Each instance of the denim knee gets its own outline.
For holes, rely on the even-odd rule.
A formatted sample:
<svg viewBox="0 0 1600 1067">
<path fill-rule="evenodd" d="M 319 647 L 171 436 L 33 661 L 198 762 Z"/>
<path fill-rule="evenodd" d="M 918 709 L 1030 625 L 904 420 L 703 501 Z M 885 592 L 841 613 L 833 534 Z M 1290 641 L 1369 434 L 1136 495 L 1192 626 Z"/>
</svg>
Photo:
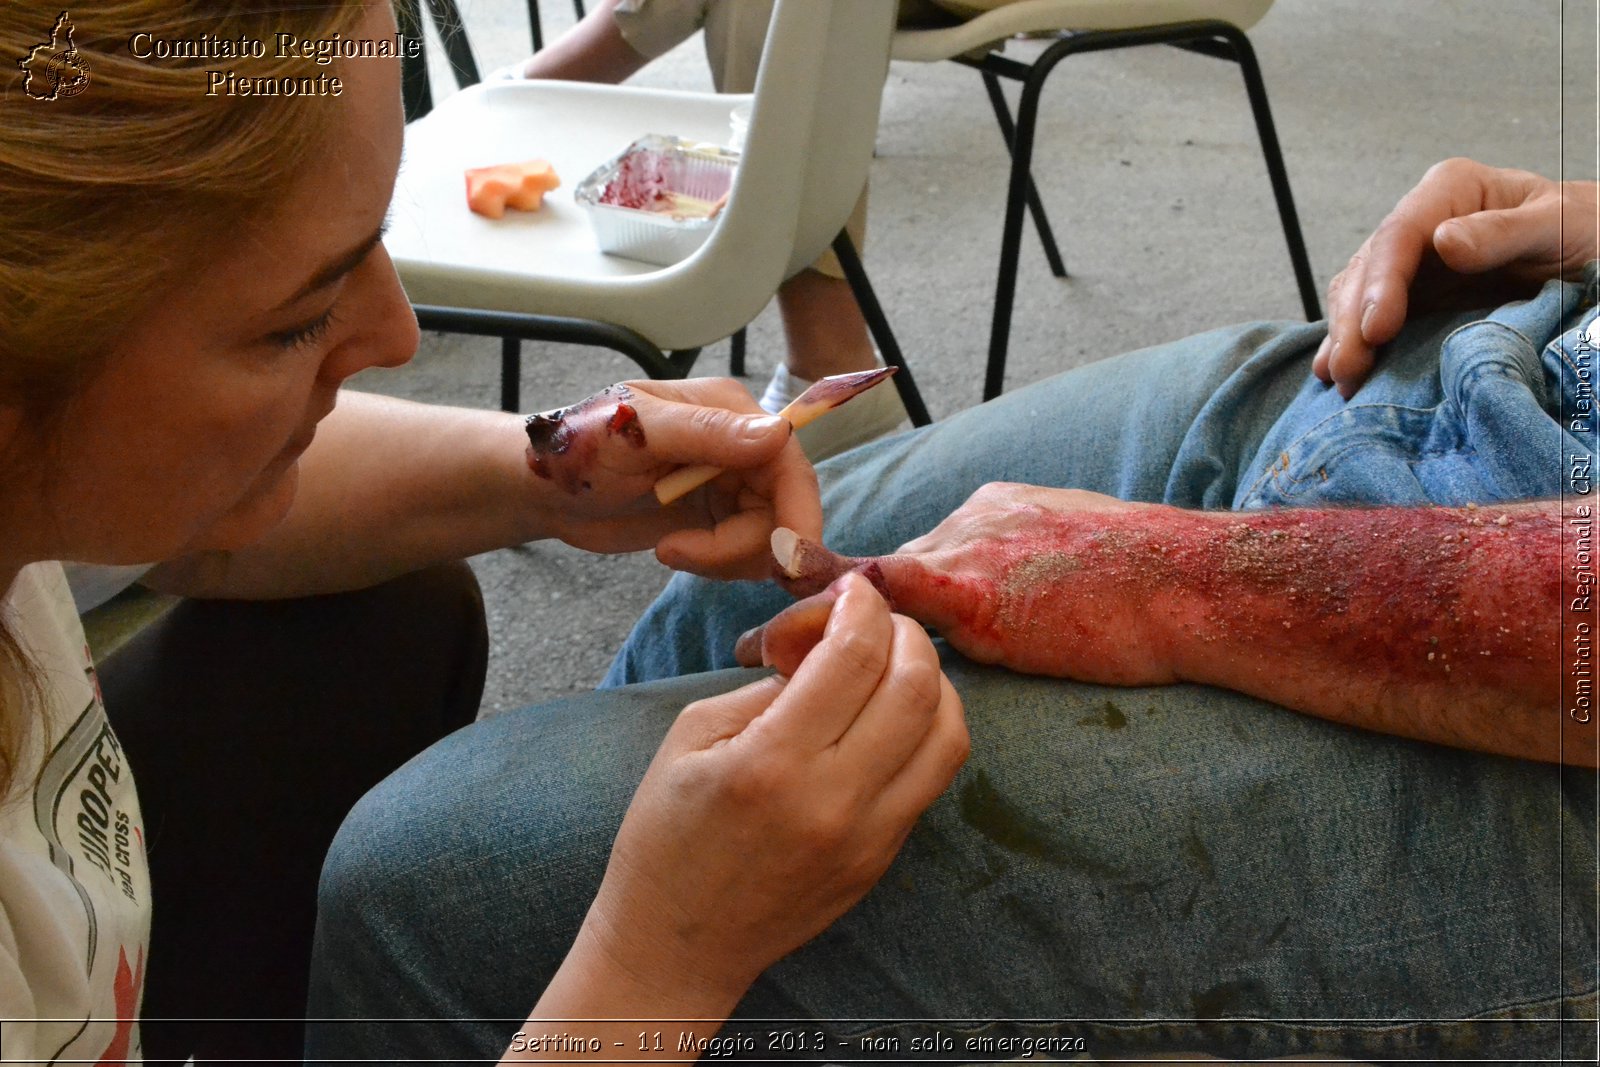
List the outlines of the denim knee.
<svg viewBox="0 0 1600 1067">
<path fill-rule="evenodd" d="M 422 1055 L 449 1061 L 498 1057 L 564 959 L 603 875 L 612 837 L 642 767 L 617 766 L 614 773 L 561 773 L 583 762 L 566 759 L 565 745 L 543 745 L 544 729 L 508 730 L 512 718 L 539 725 L 537 713 L 515 713 L 459 732 L 414 760 L 363 798 L 349 814 L 328 853 L 321 877 L 308 1013 L 311 1020 L 416 1020 L 378 1024 L 354 1022 L 308 1022 L 308 1051 L 313 1059 L 364 1057 L 391 1060 Z"/>
<path fill-rule="evenodd" d="M 686 704 L 751 679 L 744 671 L 599 692 L 495 717 L 455 733 L 404 766 L 360 800 L 341 827 L 323 867 L 308 1017 L 308 1053 L 312 1059 L 375 1058 L 492 1059 L 499 1056 L 567 954 L 604 874 L 614 835 L 667 728 Z M 338 1021 L 364 1018 L 413 1021 L 377 1024 Z"/>
</svg>

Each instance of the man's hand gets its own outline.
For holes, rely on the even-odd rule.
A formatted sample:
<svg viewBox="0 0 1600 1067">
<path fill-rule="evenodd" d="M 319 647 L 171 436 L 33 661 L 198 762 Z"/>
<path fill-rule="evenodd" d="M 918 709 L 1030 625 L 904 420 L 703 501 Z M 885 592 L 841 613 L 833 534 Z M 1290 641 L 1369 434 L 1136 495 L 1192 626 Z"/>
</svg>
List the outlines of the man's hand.
<svg viewBox="0 0 1600 1067">
<path fill-rule="evenodd" d="M 1149 578 L 1165 561 L 1158 555 L 1142 556 L 1135 543 L 1152 538 L 1160 529 L 1159 521 L 1143 522 L 1140 514 L 1159 509 L 1089 492 L 993 482 L 983 487 L 931 532 L 906 544 L 893 555 L 864 560 L 842 558 L 809 541 L 796 541 L 780 581 L 804 599 L 740 641 L 736 654 L 744 665 L 764 663 L 784 673 L 808 651 L 838 589 L 828 585 L 842 573 L 858 569 L 882 590 L 897 610 L 936 629 L 955 649 L 980 662 L 1001 664 L 1020 671 L 1108 684 L 1147 685 L 1176 682 L 1158 612 L 1150 612 Z"/>
<path fill-rule="evenodd" d="M 1349 399 L 1365 380 L 1373 367 L 1376 348 L 1396 337 L 1409 313 L 1442 307 L 1467 307 L 1511 298 L 1555 277 L 1572 277 L 1600 253 L 1597 219 L 1598 186 L 1591 182 L 1557 183 L 1525 171 L 1495 168 L 1458 157 L 1435 165 L 1400 202 L 1330 284 L 1327 295 L 1329 334 L 1313 361 L 1313 371 Z"/>
<path fill-rule="evenodd" d="M 590 551 L 619 553 L 653 547 L 664 565 L 713 577 L 750 578 L 764 576 L 768 536 L 778 524 L 820 534 L 821 512 L 815 476 L 785 421 L 764 413 L 741 385 L 725 378 L 678 381 L 634 381 L 613 386 L 567 409 L 530 417 L 527 460 L 534 475 L 556 490 L 538 503 L 549 512 L 549 527 L 565 542 Z M 707 463 L 727 469 L 721 477 L 668 507 L 659 506 L 651 490 L 656 480 L 676 467 Z"/>
</svg>

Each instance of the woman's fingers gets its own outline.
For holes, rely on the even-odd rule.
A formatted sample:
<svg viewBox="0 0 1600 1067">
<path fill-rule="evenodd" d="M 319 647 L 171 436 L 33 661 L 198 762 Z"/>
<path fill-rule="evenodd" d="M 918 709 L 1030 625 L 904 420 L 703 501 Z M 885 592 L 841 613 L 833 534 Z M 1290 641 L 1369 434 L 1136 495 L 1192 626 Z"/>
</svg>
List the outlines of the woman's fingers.
<svg viewBox="0 0 1600 1067">
<path fill-rule="evenodd" d="M 694 380 L 689 382 L 649 383 L 650 397 L 641 401 L 640 417 L 649 434 L 651 455 L 681 465 L 710 464 L 731 471 L 678 505 L 693 527 L 663 539 L 657 546 L 657 557 L 668 567 L 721 578 L 758 578 L 766 576 L 766 540 L 775 525 L 789 526 L 813 536 L 821 534 L 822 514 L 815 472 L 794 439 L 789 422 L 761 411 L 737 383 L 718 380 Z"/>
<path fill-rule="evenodd" d="M 764 412 L 741 386 L 723 379 L 698 379 L 680 383 L 630 382 L 626 386 L 635 393 L 640 422 L 646 432 L 648 449 L 654 458 L 677 464 L 712 464 L 723 468 L 738 469 L 762 466 L 778 457 L 793 430 L 785 419 Z"/>
<path fill-rule="evenodd" d="M 843 766 L 859 778 L 865 788 L 880 790 L 901 770 L 926 737 L 942 698 L 945 681 L 937 654 L 927 634 L 913 620 L 897 615 L 892 617 L 892 636 L 888 664 L 878 688 L 860 714 L 838 742 Z"/>
<path fill-rule="evenodd" d="M 639 497 L 672 466 L 713 462 L 721 468 L 752 469 L 783 462 L 804 466 L 803 457 L 784 448 L 793 432 L 787 421 L 762 412 L 742 386 L 723 380 L 704 379 L 689 383 L 626 382 L 615 384 L 571 406 L 529 416 L 527 423 L 529 465 L 537 475 L 554 481 L 579 500 Z"/>
<path fill-rule="evenodd" d="M 837 739 L 841 769 L 869 793 L 885 786 L 923 744 L 938 709 L 951 692 L 931 640 L 918 624 L 905 616 L 892 615 L 883 669 L 864 704 Z M 783 674 L 796 675 L 809 666 L 811 678 L 828 677 L 845 668 L 828 658 L 834 649 L 824 642 L 839 599 L 855 583 L 863 583 L 861 577 L 852 574 L 820 593 L 792 605 L 763 627 L 744 635 L 736 652 L 741 664 L 773 666 Z M 790 699 L 807 699 L 813 690 L 807 689 L 788 694 Z"/>
<path fill-rule="evenodd" d="M 774 463 L 759 486 L 773 504 L 772 523 L 766 531 L 768 536 L 776 526 L 793 530 L 802 536 L 820 540 L 823 529 L 823 516 L 818 481 L 814 468 L 805 457 L 798 441 L 791 438 L 788 448 L 792 453 L 786 462 Z M 767 555 L 763 545 L 763 559 Z"/>
<path fill-rule="evenodd" d="M 785 420 L 765 414 L 740 384 L 715 378 L 677 382 L 622 382 L 570 407 L 529 417 L 528 460 L 536 475 L 557 482 L 572 498 L 554 521 L 561 539 L 578 547 L 605 552 L 655 548 L 663 564 L 717 578 L 757 578 L 767 576 L 766 538 L 779 522 L 813 536 L 820 534 L 822 519 L 816 477 Z M 649 491 L 654 482 L 676 466 L 712 463 L 728 472 L 670 507 L 660 507 Z"/>
<path fill-rule="evenodd" d="M 682 752 L 703 750 L 739 734 L 759 715 L 767 709 L 782 691 L 784 682 L 780 678 L 768 677 L 729 692 L 690 704 L 678 717 L 662 747 L 664 752 Z"/>
<path fill-rule="evenodd" d="M 862 896 L 887 868 L 921 811 L 948 784 L 967 749 L 959 701 L 940 671 L 928 639 L 907 620 L 893 618 L 870 582 L 851 573 L 831 590 L 819 641 L 788 682 L 777 676 L 691 705 L 680 715 L 642 783 L 618 834 L 608 870 L 585 927 L 622 931 L 643 941 L 640 951 L 666 973 L 686 969 L 739 989 L 772 961 L 813 937 Z"/>
<path fill-rule="evenodd" d="M 766 559 L 766 549 L 773 523 L 770 507 L 761 507 L 736 512 L 707 526 L 694 526 L 676 531 L 661 538 L 656 547 L 656 557 L 664 566 L 713 578 L 728 579 L 759 579 L 767 576 L 770 567 Z"/>
<path fill-rule="evenodd" d="M 797 528 L 821 531 L 822 517 L 816 474 L 798 450 L 798 443 L 790 442 L 799 462 L 777 464 L 764 470 L 727 474 L 712 485 L 674 505 L 676 532 L 662 538 L 657 545 L 657 560 L 669 567 L 716 578 L 759 580 L 771 577 L 770 538 L 775 527 L 797 524 Z"/>
<path fill-rule="evenodd" d="M 949 786 L 970 754 L 970 741 L 961 700 L 951 683 L 940 674 L 940 698 L 929 725 L 918 745 L 897 773 L 887 784 L 878 799 L 877 811 L 889 826 L 910 826 Z"/>
<path fill-rule="evenodd" d="M 878 687 L 888 666 L 893 627 L 887 604 L 866 579 L 850 573 L 837 584 L 838 594 L 820 642 L 796 669 L 783 695 L 774 703 L 770 726 L 785 742 L 815 752 L 833 745 L 851 727 Z"/>
</svg>

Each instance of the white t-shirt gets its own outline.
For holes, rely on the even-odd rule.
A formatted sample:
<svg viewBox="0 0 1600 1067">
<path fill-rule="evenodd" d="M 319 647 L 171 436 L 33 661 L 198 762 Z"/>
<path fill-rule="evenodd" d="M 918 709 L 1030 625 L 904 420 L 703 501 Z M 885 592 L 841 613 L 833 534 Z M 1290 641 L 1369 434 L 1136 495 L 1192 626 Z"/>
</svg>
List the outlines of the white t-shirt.
<svg viewBox="0 0 1600 1067">
<path fill-rule="evenodd" d="M 143 1059 L 137 1022 L 149 943 L 150 894 L 141 815 L 131 772 L 105 715 L 94 668 L 63 569 L 59 563 L 39 563 L 23 568 L 0 604 L 6 624 L 37 669 L 48 725 L 33 721 L 13 790 L 0 806 L 0 1052 L 6 1060 L 46 1063 L 69 1060 L 137 1063 Z"/>
</svg>

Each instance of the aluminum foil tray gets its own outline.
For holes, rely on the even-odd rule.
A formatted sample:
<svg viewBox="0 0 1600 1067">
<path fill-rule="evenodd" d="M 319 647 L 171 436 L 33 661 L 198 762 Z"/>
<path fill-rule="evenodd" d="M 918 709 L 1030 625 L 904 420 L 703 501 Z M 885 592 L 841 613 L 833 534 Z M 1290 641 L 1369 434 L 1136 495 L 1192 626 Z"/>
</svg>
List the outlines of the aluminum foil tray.
<svg viewBox="0 0 1600 1067">
<path fill-rule="evenodd" d="M 666 135 L 650 134 L 635 141 L 626 150 L 591 173 L 574 189 L 574 200 L 589 217 L 600 251 L 663 266 L 674 264 L 691 255 L 704 243 L 717 221 L 706 212 L 730 190 L 740 154 L 722 146 L 689 141 Z"/>
</svg>

